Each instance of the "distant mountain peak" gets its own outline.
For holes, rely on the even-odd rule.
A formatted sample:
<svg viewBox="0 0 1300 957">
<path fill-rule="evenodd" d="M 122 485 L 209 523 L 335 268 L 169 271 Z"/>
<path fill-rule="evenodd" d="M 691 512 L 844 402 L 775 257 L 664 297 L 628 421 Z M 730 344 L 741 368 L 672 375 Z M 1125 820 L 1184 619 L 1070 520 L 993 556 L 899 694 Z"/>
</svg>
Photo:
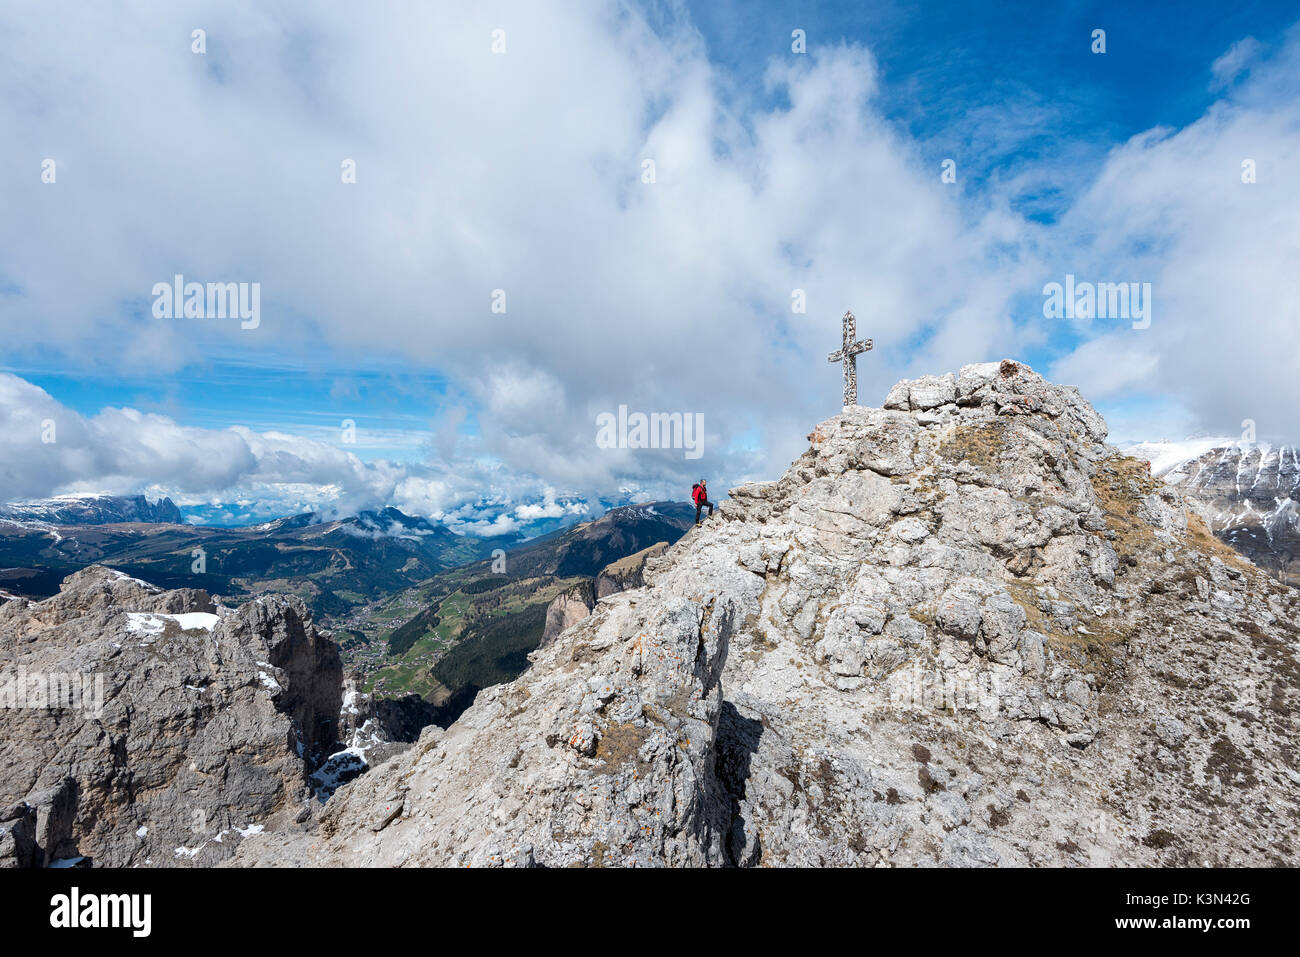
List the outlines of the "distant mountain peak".
<svg viewBox="0 0 1300 957">
<path fill-rule="evenodd" d="M 43 499 L 0 505 L 0 519 L 43 522 L 53 525 L 94 525 L 127 523 L 184 524 L 184 519 L 179 509 L 168 496 L 152 502 L 143 495 L 123 496 L 98 493 L 64 495 Z"/>
<path fill-rule="evenodd" d="M 1290 584 L 1300 583 L 1300 447 L 1233 441 L 1211 447 L 1194 456 L 1157 470 L 1153 462 L 1153 471 L 1199 504 L 1198 509 L 1216 536 Z"/>
</svg>

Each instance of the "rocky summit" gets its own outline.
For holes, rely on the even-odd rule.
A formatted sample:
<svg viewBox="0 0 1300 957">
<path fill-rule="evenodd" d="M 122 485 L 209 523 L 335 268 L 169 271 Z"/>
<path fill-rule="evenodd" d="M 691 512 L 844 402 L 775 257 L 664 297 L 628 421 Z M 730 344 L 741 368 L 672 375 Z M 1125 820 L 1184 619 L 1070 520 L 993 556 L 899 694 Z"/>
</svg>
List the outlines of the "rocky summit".
<svg viewBox="0 0 1300 957">
<path fill-rule="evenodd" d="M 643 587 L 614 593 L 532 656 L 532 667 L 514 682 L 486 689 L 451 728 L 426 727 L 415 746 L 340 788 L 317 819 L 245 839 L 230 863 L 237 865 L 710 866 L 853 865 L 1294 865 L 1300 814 L 1300 758 L 1295 747 L 1300 597 L 1215 539 L 1179 492 L 1106 444 L 1106 424 L 1076 389 L 1052 384 L 1021 364 L 1005 361 L 897 384 L 880 409 L 850 406 L 812 430 L 809 448 L 778 481 L 736 487 L 719 515 L 646 564 Z"/>
</svg>

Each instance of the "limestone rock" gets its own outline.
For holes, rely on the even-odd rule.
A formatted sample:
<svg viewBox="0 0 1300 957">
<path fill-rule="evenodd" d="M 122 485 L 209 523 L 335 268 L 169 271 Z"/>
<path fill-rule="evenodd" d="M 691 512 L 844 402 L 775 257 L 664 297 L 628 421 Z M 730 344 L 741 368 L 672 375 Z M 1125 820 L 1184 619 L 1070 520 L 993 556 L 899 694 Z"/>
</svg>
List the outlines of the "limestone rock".
<svg viewBox="0 0 1300 957">
<path fill-rule="evenodd" d="M 587 580 L 578 583 L 556 596 L 547 607 L 541 645 L 546 645 L 563 632 L 588 616 L 595 606 L 595 590 L 593 581 Z"/>
<path fill-rule="evenodd" d="M 106 866 L 211 864 L 231 854 L 243 835 L 296 819 L 311 799 L 306 775 L 335 745 L 342 669 L 336 646 L 317 632 L 299 599 L 261 598 L 234 609 L 217 606 L 206 593 L 188 589 L 165 591 L 102 566 L 92 566 L 67 578 L 58 594 L 42 602 L 10 601 L 0 608 L 0 809 L 0 860 L 19 867 L 81 857 Z"/>
</svg>

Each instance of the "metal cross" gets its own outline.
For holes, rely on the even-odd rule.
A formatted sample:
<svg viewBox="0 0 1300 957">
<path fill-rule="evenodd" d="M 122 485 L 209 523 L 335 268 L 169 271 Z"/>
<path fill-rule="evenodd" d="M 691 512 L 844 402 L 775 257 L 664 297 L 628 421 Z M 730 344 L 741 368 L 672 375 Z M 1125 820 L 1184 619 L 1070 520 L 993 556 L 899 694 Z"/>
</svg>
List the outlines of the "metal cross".
<svg viewBox="0 0 1300 957">
<path fill-rule="evenodd" d="M 843 362 L 844 388 L 843 397 L 845 407 L 857 404 L 856 356 L 872 349 L 873 345 L 872 340 L 856 341 L 856 320 L 850 310 L 843 316 L 843 343 L 841 349 L 828 355 L 828 362 Z"/>
</svg>

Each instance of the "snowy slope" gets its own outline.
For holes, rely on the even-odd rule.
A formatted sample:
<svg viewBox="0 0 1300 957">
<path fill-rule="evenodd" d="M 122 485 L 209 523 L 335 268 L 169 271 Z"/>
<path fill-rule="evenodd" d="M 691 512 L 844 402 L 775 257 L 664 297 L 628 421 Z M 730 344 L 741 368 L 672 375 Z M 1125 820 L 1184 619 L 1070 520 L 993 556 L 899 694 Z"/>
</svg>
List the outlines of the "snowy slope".
<svg viewBox="0 0 1300 957">
<path fill-rule="evenodd" d="M 40 522 L 63 526 L 78 525 L 94 525 L 137 522 L 182 524 L 184 520 L 179 510 L 169 497 L 152 503 L 142 495 L 131 496 L 93 495 L 70 495 L 5 505 L 0 505 L 0 518 L 23 522 Z"/>
<path fill-rule="evenodd" d="M 1165 479 L 1205 505 L 1204 514 L 1215 535 L 1288 582 L 1300 581 L 1300 447 L 1198 437 L 1178 442 L 1147 442 L 1124 447 L 1126 453 L 1151 462 L 1152 473 Z"/>
</svg>

